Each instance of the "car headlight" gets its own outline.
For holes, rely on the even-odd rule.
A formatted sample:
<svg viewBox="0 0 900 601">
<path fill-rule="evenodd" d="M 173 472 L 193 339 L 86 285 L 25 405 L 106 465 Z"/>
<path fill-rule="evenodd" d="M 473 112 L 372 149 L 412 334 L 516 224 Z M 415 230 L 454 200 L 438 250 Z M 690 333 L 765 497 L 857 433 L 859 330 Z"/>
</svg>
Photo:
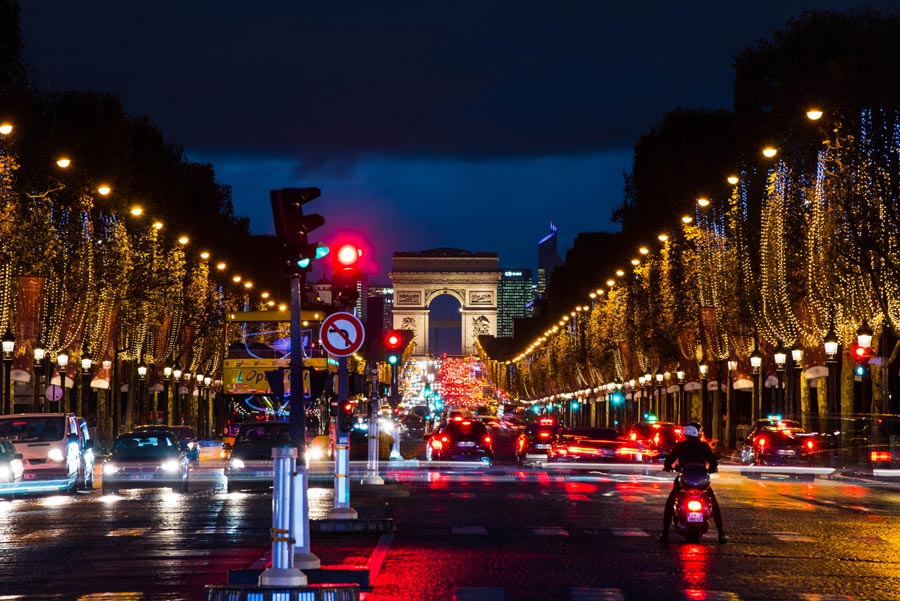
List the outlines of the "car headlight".
<svg viewBox="0 0 900 601">
<path fill-rule="evenodd" d="M 160 467 L 163 471 L 172 472 L 178 471 L 180 468 L 180 462 L 176 460 L 172 459 L 173 460 L 167 460 L 162 463 Z"/>
<path fill-rule="evenodd" d="M 241 459 L 237 458 L 232 458 L 230 461 L 230 467 L 233 469 L 241 469 L 245 467 L 244 463 Z"/>
<path fill-rule="evenodd" d="M 11 468 L 7 465 L 0 465 L 0 481 L 9 481 L 13 480 L 13 473 Z"/>
<path fill-rule="evenodd" d="M 65 458 L 61 449 L 57 448 L 51 448 L 48 453 L 48 460 L 53 461 L 59 462 L 64 461 Z"/>
<path fill-rule="evenodd" d="M 324 450 L 320 447 L 314 447 L 309 450 L 309 454 L 308 454 L 311 459 L 319 460 L 324 457 Z"/>
<path fill-rule="evenodd" d="M 104 475 L 112 475 L 116 474 L 119 470 L 117 466 L 111 463 L 104 463 L 102 470 Z"/>
</svg>

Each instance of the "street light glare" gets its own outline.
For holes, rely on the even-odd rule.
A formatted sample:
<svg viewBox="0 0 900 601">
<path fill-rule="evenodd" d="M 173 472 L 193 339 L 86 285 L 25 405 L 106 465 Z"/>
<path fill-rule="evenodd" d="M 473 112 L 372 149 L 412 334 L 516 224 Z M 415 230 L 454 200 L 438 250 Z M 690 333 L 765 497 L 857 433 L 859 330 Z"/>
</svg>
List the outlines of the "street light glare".
<svg viewBox="0 0 900 601">
<path fill-rule="evenodd" d="M 732 175 L 727 177 L 727 182 L 730 184 L 734 185 L 738 183 L 739 179 L 736 175 Z"/>
<path fill-rule="evenodd" d="M 805 113 L 809 120 L 815 121 L 819 119 L 823 116 L 823 111 L 816 108 L 812 108 Z"/>
<path fill-rule="evenodd" d="M 178 242 L 179 244 L 184 245 L 188 244 L 189 240 L 190 239 L 186 236 L 182 236 L 178 238 Z"/>
<path fill-rule="evenodd" d="M 129 210 L 131 214 L 135 216 L 140 216 L 143 212 L 143 211 L 142 207 L 136 206 Z"/>
<path fill-rule="evenodd" d="M 774 157 L 777 153 L 777 149 L 776 149 L 772 147 L 765 147 L 762 151 L 762 153 L 765 157 L 770 158 Z"/>
<path fill-rule="evenodd" d="M 710 202 L 708 198 L 700 197 L 702 198 L 698 198 L 697 203 L 700 207 L 705 207 L 709 206 Z"/>
<path fill-rule="evenodd" d="M 105 185 L 102 185 L 98 186 L 97 191 L 99 194 L 105 196 L 110 194 L 111 190 L 110 186 L 103 184 Z"/>
<path fill-rule="evenodd" d="M 65 157 L 60 157 L 56 162 L 57 165 L 61 168 L 67 168 L 71 165 L 71 161 L 70 159 Z"/>
<path fill-rule="evenodd" d="M 0 124 L 0 135 L 7 135 L 11 133 L 13 129 L 12 125 L 8 123 L 4 123 Z"/>
</svg>

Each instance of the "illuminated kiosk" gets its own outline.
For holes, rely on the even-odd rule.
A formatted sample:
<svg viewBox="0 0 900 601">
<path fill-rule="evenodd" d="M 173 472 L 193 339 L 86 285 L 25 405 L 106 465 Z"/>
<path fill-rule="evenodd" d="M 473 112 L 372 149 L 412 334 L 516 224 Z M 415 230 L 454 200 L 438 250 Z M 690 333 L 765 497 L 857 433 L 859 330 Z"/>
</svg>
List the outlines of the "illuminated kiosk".
<svg viewBox="0 0 900 601">
<path fill-rule="evenodd" d="M 461 348 L 464 355 L 475 355 L 475 341 L 479 335 L 497 336 L 497 306 L 498 286 L 501 276 L 498 266 L 499 259 L 496 253 L 441 248 L 417 252 L 399 252 L 393 254 L 392 270 L 389 275 L 393 283 L 393 329 L 413 330 L 417 356 L 431 354 L 429 336 L 429 309 L 432 302 L 441 295 L 451 295 L 461 304 Z"/>
</svg>

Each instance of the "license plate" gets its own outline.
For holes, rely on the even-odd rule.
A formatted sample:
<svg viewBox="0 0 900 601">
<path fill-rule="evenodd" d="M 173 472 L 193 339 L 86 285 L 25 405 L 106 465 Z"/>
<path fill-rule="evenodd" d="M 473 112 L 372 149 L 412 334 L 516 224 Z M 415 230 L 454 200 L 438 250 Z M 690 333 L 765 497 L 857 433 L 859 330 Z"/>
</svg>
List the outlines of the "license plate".
<svg viewBox="0 0 900 601">
<path fill-rule="evenodd" d="M 689 512 L 687 515 L 687 522 L 691 523 L 702 522 L 704 521 L 704 517 L 702 512 Z"/>
<path fill-rule="evenodd" d="M 549 444 L 536 444 L 535 447 L 535 449 L 541 450 L 545 449 L 549 449 L 551 445 Z"/>
<path fill-rule="evenodd" d="M 149 480 L 153 479 L 153 474 L 145 474 L 129 474 L 125 477 L 129 480 Z"/>
<path fill-rule="evenodd" d="M 777 454 L 781 456 L 794 456 L 796 451 L 792 450 L 779 450 L 778 449 Z"/>
<path fill-rule="evenodd" d="M 469 441 L 462 441 L 457 443 L 458 448 L 459 447 L 473 447 L 475 446 L 475 442 Z"/>
<path fill-rule="evenodd" d="M 274 472 L 272 471 L 255 471 L 257 472 L 253 472 L 253 476 L 259 478 L 274 478 Z"/>
</svg>

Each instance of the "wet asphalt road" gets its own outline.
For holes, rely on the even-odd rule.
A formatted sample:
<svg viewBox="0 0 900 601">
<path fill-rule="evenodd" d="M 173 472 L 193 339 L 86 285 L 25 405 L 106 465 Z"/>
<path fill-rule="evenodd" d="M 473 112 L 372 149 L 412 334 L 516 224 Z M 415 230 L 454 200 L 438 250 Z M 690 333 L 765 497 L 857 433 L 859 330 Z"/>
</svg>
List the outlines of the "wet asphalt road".
<svg viewBox="0 0 900 601">
<path fill-rule="evenodd" d="M 372 492 L 350 499 L 361 515 L 393 515 L 396 528 L 368 599 L 508 599 L 692 599 L 837 601 L 900 599 L 900 495 L 894 486 L 867 486 L 854 482 L 824 479 L 801 481 L 777 477 L 750 478 L 725 470 L 715 481 L 731 543 L 717 546 L 711 536 L 698 545 L 683 544 L 675 535 L 667 546 L 654 541 L 671 478 L 664 473 L 550 472 L 539 467 L 516 468 L 502 457 L 512 443 L 500 437 L 497 467 L 490 471 L 405 464 L 392 466 L 385 476 L 400 481 L 409 494 L 381 498 Z M 268 494 L 225 494 L 218 459 L 209 455 L 195 472 L 189 495 L 149 489 L 104 496 L 98 491 L 0 501 L 0 595 L 20 595 L 24 599 L 202 599 L 204 584 L 224 583 L 228 570 L 250 567 L 268 550 L 272 502 Z M 374 535 L 312 536 L 313 551 L 326 563 L 343 556 L 363 561 L 379 541 Z M 333 503 L 332 491 L 326 484 L 309 489 L 311 519 L 322 518 Z M 404 445 L 404 457 L 421 451 L 420 443 Z"/>
</svg>

